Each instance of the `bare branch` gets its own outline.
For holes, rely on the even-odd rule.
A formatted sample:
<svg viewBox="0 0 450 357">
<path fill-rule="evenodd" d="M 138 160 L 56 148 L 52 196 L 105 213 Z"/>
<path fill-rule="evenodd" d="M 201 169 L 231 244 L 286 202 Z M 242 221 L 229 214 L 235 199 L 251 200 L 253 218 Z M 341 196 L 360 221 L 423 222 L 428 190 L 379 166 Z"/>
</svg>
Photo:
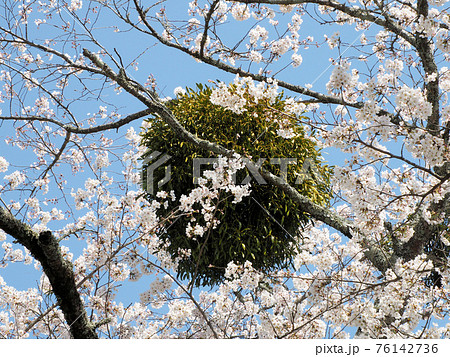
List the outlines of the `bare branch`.
<svg viewBox="0 0 450 357">
<path fill-rule="evenodd" d="M 52 123 L 64 129 L 69 133 L 78 134 L 90 134 L 104 131 L 112 129 L 118 129 L 125 125 L 130 123 L 136 120 L 144 117 L 153 113 L 150 109 L 146 109 L 135 113 L 127 115 L 127 116 L 117 121 L 88 128 L 84 128 L 76 127 L 70 124 L 65 124 L 57 120 L 50 118 L 35 116 L 28 116 L 24 117 L 20 116 L 0 116 L 0 120 L 30 121 L 34 121 L 47 122 Z"/>
</svg>

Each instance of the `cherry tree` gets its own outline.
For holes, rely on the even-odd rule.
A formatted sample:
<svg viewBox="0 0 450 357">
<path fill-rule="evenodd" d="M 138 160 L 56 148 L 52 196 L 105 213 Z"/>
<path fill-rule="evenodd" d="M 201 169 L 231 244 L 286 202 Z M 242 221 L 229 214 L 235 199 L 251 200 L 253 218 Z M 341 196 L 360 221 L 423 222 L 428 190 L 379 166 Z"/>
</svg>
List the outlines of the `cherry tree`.
<svg viewBox="0 0 450 357">
<path fill-rule="evenodd" d="M 5 0 L 0 6 L 1 149 L 0 163 L 0 238 L 3 252 L 0 261 L 0 337 L 5 338 L 321 338 L 325 337 L 410 338 L 441 338 L 449 336 L 449 229 L 450 155 L 449 151 L 450 111 L 448 104 L 450 45 L 450 15 L 445 1 L 311 0 L 203 1 L 79 0 L 63 1 Z M 300 126 L 317 146 L 343 160 L 334 166 L 332 182 L 333 202 L 322 206 L 298 191 L 292 183 L 262 167 L 245 152 L 237 152 L 185 129 L 171 109 L 157 71 L 145 64 L 167 48 L 180 53 L 180 66 L 209 66 L 217 71 L 211 83 L 211 102 L 233 113 L 243 112 L 249 103 L 265 102 L 268 116 L 283 141 L 295 135 L 292 125 Z M 298 249 L 291 268 L 257 271 L 250 261 L 227 263 L 223 282 L 201 290 L 176 275 L 179 262 L 164 249 L 160 236 L 179 215 L 192 216 L 194 221 L 186 230 L 186 239 L 195 239 L 220 225 L 220 216 L 211 215 L 223 194 L 234 196 L 234 205 L 250 194 L 249 187 L 232 181 L 233 174 L 244 167 L 259 174 L 268 183 L 282 190 L 312 221 L 297 232 Z M 165 121 L 179 140 L 216 154 L 218 163 L 204 174 L 197 188 L 178 197 L 162 189 L 150 199 L 142 189 L 140 167 L 146 148 L 141 145 L 140 131 L 145 132 L 155 119 Z M 23 291 L 1 277 L 3 269 L 38 275 L 38 283 Z M 132 304 L 123 304 L 121 292 L 132 288 L 139 297 Z M 320 63 L 317 83 L 305 84 L 303 74 L 313 70 Z M 282 111 L 273 106 L 273 99 L 283 91 L 289 97 Z M 159 208 L 169 204 L 177 207 L 163 216 Z M 202 208 L 200 220 L 194 217 L 195 203 Z M 185 96 L 183 88 L 175 88 L 174 98 Z"/>
</svg>

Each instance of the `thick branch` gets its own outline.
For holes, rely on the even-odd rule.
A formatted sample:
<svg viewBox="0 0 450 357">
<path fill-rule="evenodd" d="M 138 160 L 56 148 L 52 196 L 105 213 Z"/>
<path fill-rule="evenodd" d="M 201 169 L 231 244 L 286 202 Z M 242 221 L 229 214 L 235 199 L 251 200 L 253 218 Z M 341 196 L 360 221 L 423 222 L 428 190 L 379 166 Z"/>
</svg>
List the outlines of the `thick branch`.
<svg viewBox="0 0 450 357">
<path fill-rule="evenodd" d="M 414 233 L 412 237 L 407 242 L 403 244 L 399 244 L 396 250 L 396 254 L 401 257 L 406 261 L 412 260 L 424 252 L 424 248 L 428 242 L 432 239 L 432 237 L 438 234 L 439 230 L 437 226 L 430 224 L 420 215 L 414 225 Z"/>
<path fill-rule="evenodd" d="M 432 104 L 432 113 L 428 119 L 427 128 L 432 134 L 437 135 L 439 134 L 439 89 L 438 70 L 435 62 L 431 44 L 432 42 L 425 34 L 417 33 L 416 36 L 416 48 L 419 55 L 425 71 L 425 75 L 428 76 L 435 75 L 435 78 L 425 82 L 427 101 Z M 428 1 L 424 0 L 418 0 L 417 7 L 418 14 L 425 19 L 428 17 Z"/>
<path fill-rule="evenodd" d="M 35 259 L 39 261 L 45 273 L 49 280 L 60 307 L 69 326 L 71 334 L 74 338 L 98 338 L 93 326 L 89 321 L 80 296 L 76 287 L 72 264 L 63 258 L 58 242 L 50 231 L 46 231 L 39 234 L 35 232 L 26 224 L 13 217 L 9 212 L 0 207 L 0 228 L 13 237 L 21 244 L 29 250 Z"/>
</svg>

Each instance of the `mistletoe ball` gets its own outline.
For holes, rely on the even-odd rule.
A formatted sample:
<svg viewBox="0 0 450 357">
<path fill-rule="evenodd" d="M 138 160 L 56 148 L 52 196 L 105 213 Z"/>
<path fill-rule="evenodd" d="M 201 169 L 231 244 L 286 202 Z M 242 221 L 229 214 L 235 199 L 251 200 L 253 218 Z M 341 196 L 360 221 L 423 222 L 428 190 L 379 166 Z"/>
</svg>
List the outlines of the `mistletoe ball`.
<svg viewBox="0 0 450 357">
<path fill-rule="evenodd" d="M 261 177 L 244 167 L 236 173 L 234 179 L 237 185 L 247 183 L 250 187 L 250 194 L 244 197 L 237 203 L 234 196 L 228 192 L 223 192 L 215 199 L 212 214 L 219 224 L 207 226 L 200 203 L 195 204 L 190 214 L 178 211 L 178 200 L 169 200 L 160 209 L 160 214 L 170 217 L 167 226 L 162 234 L 162 246 L 178 264 L 178 277 L 189 279 L 196 285 L 213 285 L 224 280 L 226 266 L 231 262 L 241 263 L 250 262 L 254 268 L 266 272 L 279 268 L 288 268 L 292 263 L 292 257 L 301 247 L 301 228 L 310 221 L 310 216 L 280 189 L 264 182 Z M 198 85 L 196 90 L 179 91 L 176 99 L 169 102 L 168 106 L 174 115 L 185 128 L 200 138 L 213 142 L 247 157 L 275 175 L 282 177 L 303 195 L 320 205 L 327 205 L 331 197 L 330 182 L 331 168 L 323 162 L 315 141 L 307 137 L 300 121 L 305 118 L 288 110 L 290 101 L 281 94 L 272 95 L 268 84 L 253 85 L 243 79 L 229 86 L 221 83 L 214 88 Z M 193 172 L 195 159 L 208 159 L 212 162 L 216 155 L 203 150 L 191 143 L 181 141 L 166 122 L 156 117 L 150 120 L 149 126 L 142 134 L 142 143 L 148 148 L 147 153 L 158 152 L 169 155 L 171 178 L 160 188 L 178 198 L 197 187 Z M 153 182 L 160 182 L 167 174 L 167 166 L 162 165 L 153 172 Z M 198 234 L 187 234 L 193 223 L 200 228 Z M 145 178 L 150 161 L 143 169 Z M 155 194 L 148 194 L 150 200 L 155 198 Z"/>
</svg>

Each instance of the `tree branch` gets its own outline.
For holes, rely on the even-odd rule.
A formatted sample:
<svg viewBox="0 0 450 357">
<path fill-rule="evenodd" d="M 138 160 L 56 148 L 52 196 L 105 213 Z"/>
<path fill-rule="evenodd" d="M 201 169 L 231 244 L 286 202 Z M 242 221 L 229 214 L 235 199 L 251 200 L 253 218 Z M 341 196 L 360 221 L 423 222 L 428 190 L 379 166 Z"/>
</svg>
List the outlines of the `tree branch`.
<svg viewBox="0 0 450 357">
<path fill-rule="evenodd" d="M 72 265 L 69 261 L 65 260 L 62 256 L 58 242 L 51 231 L 44 231 L 39 234 L 33 231 L 31 227 L 12 216 L 9 212 L 0 207 L 0 228 L 13 237 L 22 245 L 28 249 L 34 258 L 38 260 L 50 282 L 58 303 L 70 328 L 70 332 L 73 338 L 98 338 L 93 325 L 89 321 L 82 301 L 76 286 Z"/>
<path fill-rule="evenodd" d="M 425 76 L 435 75 L 437 77 L 430 80 L 425 79 L 425 84 L 427 100 L 432 106 L 432 114 L 428 117 L 427 128 L 430 132 L 430 133 L 437 136 L 440 130 L 439 123 L 440 116 L 439 111 L 439 82 L 438 69 L 434 59 L 433 51 L 431 46 L 432 42 L 424 33 L 416 33 L 416 48 L 421 60 L 425 72 Z M 417 11 L 419 16 L 425 19 L 428 18 L 428 1 L 424 0 L 417 0 Z"/>
<path fill-rule="evenodd" d="M 0 116 L 0 120 L 15 120 L 36 121 L 47 122 L 52 123 L 64 129 L 69 133 L 78 134 L 90 134 L 99 132 L 111 129 L 118 129 L 123 126 L 137 119 L 144 117 L 153 113 L 150 109 L 145 109 L 138 112 L 130 114 L 127 116 L 117 121 L 88 128 L 81 128 L 74 126 L 70 124 L 65 124 L 57 120 L 49 118 L 37 116 L 29 116 L 25 117 L 19 116 Z"/>
</svg>

